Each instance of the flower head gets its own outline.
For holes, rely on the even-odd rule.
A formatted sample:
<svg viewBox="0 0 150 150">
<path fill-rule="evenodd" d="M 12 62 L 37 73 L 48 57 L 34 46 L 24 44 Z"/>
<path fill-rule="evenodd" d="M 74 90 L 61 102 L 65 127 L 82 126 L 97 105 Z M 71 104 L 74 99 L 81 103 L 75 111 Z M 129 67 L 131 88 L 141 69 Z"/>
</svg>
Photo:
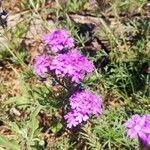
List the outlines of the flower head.
<svg viewBox="0 0 150 150">
<path fill-rule="evenodd" d="M 147 7 L 150 7 L 150 1 L 147 2 Z"/>
<path fill-rule="evenodd" d="M 150 114 L 148 114 L 141 116 L 137 114 L 136 114 L 132 116 L 131 117 L 125 124 L 125 125 L 127 129 L 127 133 L 130 138 L 139 137 L 140 140 L 146 143 L 150 144 Z"/>
<path fill-rule="evenodd" d="M 51 64 L 50 66 L 50 70 L 53 70 L 57 76 L 66 77 L 72 78 L 71 79 L 71 81 L 77 83 L 81 80 L 83 79 L 85 74 L 88 73 L 92 72 L 94 67 L 92 62 L 88 61 L 85 56 L 81 55 L 82 54 L 75 49 L 67 53 L 63 54 L 59 54 L 53 59 Z"/>
<path fill-rule="evenodd" d="M 40 76 L 41 76 L 45 73 L 48 72 L 50 64 L 50 60 L 51 60 L 49 56 L 44 54 L 43 55 L 39 55 L 35 57 L 35 62 L 33 66 L 34 68 L 34 73 Z"/>
<path fill-rule="evenodd" d="M 52 30 L 54 31 L 50 32 L 43 37 L 43 41 L 50 47 L 53 52 L 58 53 L 56 52 L 60 52 L 64 49 L 69 49 L 74 47 L 74 42 L 73 38 L 71 38 L 68 31 L 60 29 L 56 29 L 58 30 Z"/>
<path fill-rule="evenodd" d="M 66 121 L 67 119 L 67 127 L 71 128 L 76 126 L 82 122 L 87 120 L 91 114 L 97 116 L 102 113 L 102 110 L 101 105 L 102 101 L 101 97 L 95 95 L 91 92 L 85 89 L 86 90 L 76 91 L 69 99 L 71 110 L 65 116 Z"/>
</svg>

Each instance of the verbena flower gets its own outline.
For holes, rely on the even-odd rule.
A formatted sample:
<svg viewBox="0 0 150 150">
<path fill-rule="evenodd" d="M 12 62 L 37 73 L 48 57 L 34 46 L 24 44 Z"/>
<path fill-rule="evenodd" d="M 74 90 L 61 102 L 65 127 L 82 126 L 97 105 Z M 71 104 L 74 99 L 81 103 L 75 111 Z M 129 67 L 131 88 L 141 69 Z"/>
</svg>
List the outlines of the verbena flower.
<svg viewBox="0 0 150 150">
<path fill-rule="evenodd" d="M 50 64 L 50 60 L 51 60 L 49 56 L 44 54 L 43 55 L 39 55 L 35 57 L 35 62 L 33 66 L 34 70 L 33 72 L 38 75 L 41 76 L 45 73 L 48 72 Z"/>
<path fill-rule="evenodd" d="M 55 74 L 58 76 L 64 77 L 68 77 L 72 80 L 70 81 L 77 83 L 84 78 L 85 74 L 88 73 L 92 72 L 94 67 L 92 62 L 91 62 L 84 56 L 78 51 L 75 48 L 67 53 L 63 54 L 58 54 L 52 61 L 50 66 L 50 70 L 55 71 Z"/>
<path fill-rule="evenodd" d="M 57 30 L 52 30 L 54 31 L 50 32 L 43 37 L 43 41 L 50 47 L 53 52 L 58 53 L 56 52 L 60 52 L 64 49 L 69 49 L 74 47 L 74 42 L 73 38 L 71 38 L 68 31 L 60 29 L 55 29 Z"/>
<path fill-rule="evenodd" d="M 70 108 L 70 112 L 67 113 L 64 117 L 67 121 L 67 127 L 70 128 L 75 127 L 81 123 L 81 122 L 85 121 L 90 117 L 88 116 L 93 115 L 97 116 L 101 114 L 102 112 L 102 107 L 101 105 L 102 101 L 101 97 L 95 95 L 91 92 L 89 90 L 83 89 L 85 90 L 77 91 L 69 98 Z"/>
<path fill-rule="evenodd" d="M 150 1 L 147 2 L 147 7 L 150 7 Z"/>
<path fill-rule="evenodd" d="M 131 138 L 139 137 L 139 139 L 145 143 L 150 144 L 150 114 L 148 114 L 141 116 L 137 114 L 136 114 L 132 116 L 131 117 L 125 124 L 125 125 L 127 129 L 127 135 Z"/>
</svg>

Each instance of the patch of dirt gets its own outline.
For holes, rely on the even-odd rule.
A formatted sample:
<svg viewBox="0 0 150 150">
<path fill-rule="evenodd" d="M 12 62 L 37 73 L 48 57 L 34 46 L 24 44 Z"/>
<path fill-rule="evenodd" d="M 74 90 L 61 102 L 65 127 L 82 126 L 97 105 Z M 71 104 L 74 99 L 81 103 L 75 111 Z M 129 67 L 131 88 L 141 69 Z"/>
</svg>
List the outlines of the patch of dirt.
<svg viewBox="0 0 150 150">
<path fill-rule="evenodd" d="M 20 95 L 19 89 L 19 85 L 18 87 L 19 83 L 18 76 L 21 71 L 21 69 L 16 66 L 11 64 L 12 65 L 7 65 L 4 67 L 0 69 L 1 79 L 2 84 L 5 91 L 5 95 L 6 94 L 10 96 L 16 96 Z"/>
</svg>

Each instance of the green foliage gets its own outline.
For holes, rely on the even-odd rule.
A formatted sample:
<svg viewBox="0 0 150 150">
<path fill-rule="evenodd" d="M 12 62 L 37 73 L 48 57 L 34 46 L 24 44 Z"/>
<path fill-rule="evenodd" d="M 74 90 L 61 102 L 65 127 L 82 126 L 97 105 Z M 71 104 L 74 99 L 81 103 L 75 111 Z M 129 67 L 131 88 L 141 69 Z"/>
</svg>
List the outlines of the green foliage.
<svg viewBox="0 0 150 150">
<path fill-rule="evenodd" d="M 23 121 L 19 124 L 18 124 L 14 122 L 10 122 L 9 125 L 10 128 L 12 132 L 14 132 L 18 141 L 20 142 L 23 147 L 25 147 L 30 150 L 34 149 L 34 148 L 39 146 L 39 142 L 41 142 L 41 141 L 38 137 L 40 129 L 39 131 L 39 122 L 37 118 L 38 114 L 40 111 L 42 107 L 39 105 L 40 106 L 35 107 L 33 111 L 31 113 L 29 119 L 30 117 L 30 119 L 23 122 Z"/>
<path fill-rule="evenodd" d="M 69 16 L 68 14 L 62 14 L 62 18 L 63 16 L 64 18 L 62 21 L 58 22 L 62 27 L 63 25 L 63 28 L 65 28 L 70 31 L 71 35 L 74 39 L 76 43 L 79 47 L 80 48 L 82 49 L 85 45 L 86 40 L 86 36 L 85 38 L 82 34 L 79 34 L 80 30 L 79 32 L 79 25 L 74 22 Z"/>
<path fill-rule="evenodd" d="M 22 72 L 21 77 L 24 79 L 30 79 L 33 75 L 33 70 L 32 66 L 28 65 L 26 69 Z"/>
<path fill-rule="evenodd" d="M 22 51 L 18 52 L 20 51 L 15 52 L 15 56 L 17 57 L 11 57 L 12 62 L 15 64 L 20 65 L 24 63 L 26 59 L 27 55 L 27 52 L 24 50 Z"/>
<path fill-rule="evenodd" d="M 55 132 L 55 134 L 60 131 L 60 130 L 63 126 L 61 122 L 58 120 L 57 120 L 53 122 L 52 125 L 51 129 L 54 134 Z"/>
<path fill-rule="evenodd" d="M 40 140 L 38 136 L 39 136 L 39 131 L 40 133 L 39 126 L 39 122 L 37 118 L 39 112 L 40 112 L 42 108 L 39 104 L 39 106 L 35 107 L 31 113 L 28 120 L 23 121 L 19 123 L 13 122 L 9 122 L 8 125 L 11 131 L 14 135 L 12 135 L 13 137 L 13 139 L 9 138 L 5 138 L 7 137 L 1 135 L 0 138 L 0 145 L 4 147 L 9 150 L 20 150 L 20 147 L 25 148 L 29 150 L 38 149 L 36 148 L 40 147 L 45 145 L 41 145 L 42 140 Z"/>
<path fill-rule="evenodd" d="M 73 148 L 75 144 L 75 143 L 70 142 L 69 139 L 70 138 L 64 137 L 63 138 L 58 140 L 56 143 L 56 149 L 59 150 L 68 150 Z"/>
<path fill-rule="evenodd" d="M 46 1 L 44 0 L 22 0 L 21 5 L 22 8 L 24 9 L 28 9 L 39 10 L 37 9 L 41 8 L 42 4 L 43 6 Z"/>
<path fill-rule="evenodd" d="M 2 135 L 0 135 L 0 146 L 4 147 L 8 150 L 20 150 L 18 143 L 14 140 L 16 139 L 9 139 L 6 137 Z"/>
<path fill-rule="evenodd" d="M 6 35 L 4 36 L 7 36 L 2 38 L 6 38 L 6 42 L 7 44 L 4 43 L 5 48 L 2 49 L 0 53 L 0 62 L 4 63 L 2 64 L 7 64 L 8 62 L 13 63 L 17 65 L 21 65 L 23 66 L 25 62 L 26 61 L 28 56 L 27 57 L 27 52 L 25 48 L 26 47 L 23 47 L 20 43 L 21 40 L 20 40 L 27 30 L 25 25 L 26 23 L 26 21 L 22 21 L 22 22 L 17 23 L 15 27 L 16 28 L 11 28 L 11 29 L 5 33 Z M 7 32 L 8 32 L 10 33 L 8 34 Z"/>
<path fill-rule="evenodd" d="M 115 5 L 114 5 L 118 11 L 118 13 L 122 13 L 122 12 L 126 13 L 135 12 L 135 8 L 137 10 L 138 7 L 140 9 L 142 6 L 143 8 L 143 5 L 148 1 L 144 0 L 140 0 L 135 3 L 135 1 L 133 0 L 115 0 Z"/>
<path fill-rule="evenodd" d="M 1 49 L 0 54 L 0 63 L 5 65 L 9 59 L 10 59 L 11 55 L 8 50 L 7 52 L 7 50 L 8 49 Z"/>
<path fill-rule="evenodd" d="M 129 146 L 132 147 L 137 145 L 137 143 L 132 141 L 132 143 L 125 135 L 125 133 L 123 125 L 125 121 L 127 118 L 127 114 L 126 114 L 124 109 L 122 108 L 115 108 L 111 107 L 108 109 L 103 111 L 103 115 L 99 117 L 96 119 L 92 120 L 92 124 L 86 125 L 83 127 L 83 131 L 85 132 L 81 132 L 82 138 L 86 139 L 90 149 L 98 149 L 98 147 L 101 147 L 102 150 L 108 149 L 109 150 L 114 149 L 114 147 L 116 147 L 122 149 L 127 149 Z"/>
<path fill-rule="evenodd" d="M 25 22 L 19 22 L 15 27 L 15 29 L 12 29 L 11 34 L 13 38 L 21 38 L 26 31 L 26 29 Z"/>
<path fill-rule="evenodd" d="M 78 1 L 80 0 L 65 0 L 65 1 L 61 3 L 61 0 L 59 3 L 59 0 L 56 1 L 60 4 L 59 5 L 61 4 L 61 8 L 63 12 L 67 13 L 71 12 L 75 12 L 73 13 L 80 11 L 82 8 L 83 10 L 84 5 L 86 4 L 86 0 Z"/>
</svg>

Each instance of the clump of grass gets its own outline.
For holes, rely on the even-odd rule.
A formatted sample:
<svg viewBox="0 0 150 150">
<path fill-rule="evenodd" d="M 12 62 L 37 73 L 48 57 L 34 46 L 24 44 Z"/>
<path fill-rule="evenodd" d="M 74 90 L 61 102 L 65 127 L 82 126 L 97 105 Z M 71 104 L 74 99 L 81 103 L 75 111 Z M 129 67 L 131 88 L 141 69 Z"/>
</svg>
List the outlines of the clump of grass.
<svg viewBox="0 0 150 150">
<path fill-rule="evenodd" d="M 110 107 L 106 110 L 104 110 L 103 115 L 103 116 L 96 119 L 92 120 L 92 124 L 86 125 L 83 127 L 83 131 L 81 133 L 81 137 L 85 139 L 86 139 L 88 147 L 91 149 L 98 149 L 99 146 L 102 149 L 108 149 L 110 150 L 115 148 L 116 147 L 121 149 L 125 149 L 133 147 L 135 148 L 138 146 L 137 141 L 131 142 L 125 135 L 125 131 L 123 125 L 127 117 L 127 115 L 124 108 L 116 108 Z"/>
</svg>

